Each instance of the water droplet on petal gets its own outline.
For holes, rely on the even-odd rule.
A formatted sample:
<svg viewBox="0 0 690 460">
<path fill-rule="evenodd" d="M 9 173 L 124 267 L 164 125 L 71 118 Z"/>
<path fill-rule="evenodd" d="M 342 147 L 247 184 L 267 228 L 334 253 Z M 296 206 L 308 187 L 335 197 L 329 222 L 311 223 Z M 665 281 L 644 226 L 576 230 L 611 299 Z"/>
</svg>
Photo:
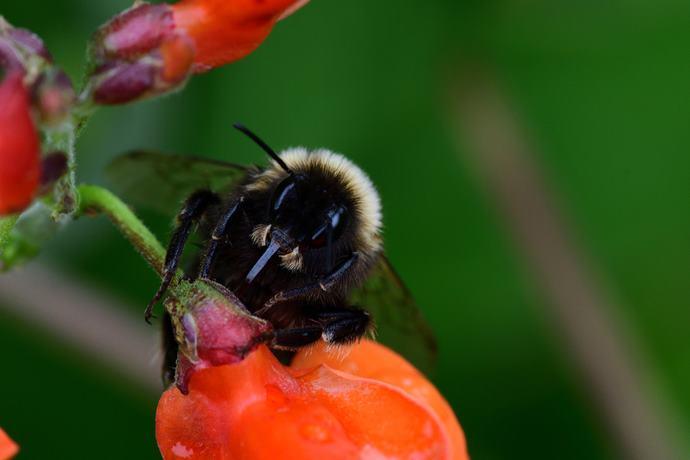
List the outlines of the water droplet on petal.
<svg viewBox="0 0 690 460">
<path fill-rule="evenodd" d="M 179 442 L 178 442 L 172 447 L 172 451 L 175 456 L 182 458 L 190 458 L 194 453 L 193 449 L 190 448 Z"/>
</svg>

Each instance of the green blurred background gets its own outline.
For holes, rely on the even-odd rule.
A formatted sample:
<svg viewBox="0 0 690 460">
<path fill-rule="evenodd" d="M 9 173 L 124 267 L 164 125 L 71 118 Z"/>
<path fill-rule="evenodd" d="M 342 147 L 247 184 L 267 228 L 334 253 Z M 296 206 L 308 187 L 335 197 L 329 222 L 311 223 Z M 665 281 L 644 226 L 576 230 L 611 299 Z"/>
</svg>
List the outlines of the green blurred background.
<svg viewBox="0 0 690 460">
<path fill-rule="evenodd" d="M 468 62 L 490 70 L 501 81 L 535 148 L 535 156 L 579 245 L 616 302 L 615 316 L 623 317 L 654 377 L 653 400 L 666 401 L 680 438 L 690 438 L 690 281 L 690 128 L 690 3 L 681 0 L 615 1 L 314 0 L 300 12 L 280 24 L 259 50 L 242 61 L 194 78 L 182 93 L 145 103 L 102 110 L 95 116 L 79 144 L 80 179 L 103 184 L 103 168 L 116 153 L 137 147 L 193 153 L 239 162 L 263 161 L 259 152 L 229 127 L 238 120 L 258 131 L 275 149 L 294 145 L 325 146 L 348 155 L 370 173 L 384 200 L 387 252 L 414 293 L 437 334 L 441 353 L 435 382 L 457 412 L 474 459 L 610 459 L 624 456 L 549 313 L 550 306 L 503 216 L 468 161 L 468 144 L 458 132 L 450 95 L 456 81 L 462 81 Z M 0 423 L 23 447 L 21 458 L 158 458 L 153 429 L 156 394 L 121 376 L 115 369 L 0 307 L 0 346 L 4 351 L 0 382 Z M 154 274 L 104 219 L 84 219 L 71 226 L 48 246 L 39 261 L 125 302 L 137 320 L 157 284 Z M 30 28 L 42 36 L 59 63 L 78 82 L 88 35 L 111 15 L 129 6 L 127 0 L 6 1 L 0 11 L 14 25 Z M 157 215 L 142 214 L 161 238 L 167 238 L 169 223 Z"/>
</svg>

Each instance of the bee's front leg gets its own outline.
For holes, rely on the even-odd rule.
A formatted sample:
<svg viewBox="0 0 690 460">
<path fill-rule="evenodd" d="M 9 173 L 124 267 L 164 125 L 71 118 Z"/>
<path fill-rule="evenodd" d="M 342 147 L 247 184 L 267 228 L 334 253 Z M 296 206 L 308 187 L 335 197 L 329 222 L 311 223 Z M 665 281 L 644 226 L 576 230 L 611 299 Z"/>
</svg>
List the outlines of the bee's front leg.
<svg viewBox="0 0 690 460">
<path fill-rule="evenodd" d="M 177 225 L 172 235 L 168 245 L 163 270 L 163 278 L 160 286 L 145 310 L 145 319 L 149 324 L 153 314 L 153 307 L 163 296 L 173 279 L 185 246 L 187 240 L 194 226 L 204 214 L 208 210 L 209 206 L 218 202 L 220 198 L 214 193 L 207 190 L 202 190 L 194 193 L 186 200 L 177 218 Z"/>
<path fill-rule="evenodd" d="M 218 221 L 211 236 L 200 268 L 199 275 L 200 278 L 209 278 L 209 274 L 214 263 L 217 249 L 220 242 L 225 239 L 232 223 L 238 214 L 244 202 L 244 197 L 240 197 L 227 208 Z"/>
</svg>

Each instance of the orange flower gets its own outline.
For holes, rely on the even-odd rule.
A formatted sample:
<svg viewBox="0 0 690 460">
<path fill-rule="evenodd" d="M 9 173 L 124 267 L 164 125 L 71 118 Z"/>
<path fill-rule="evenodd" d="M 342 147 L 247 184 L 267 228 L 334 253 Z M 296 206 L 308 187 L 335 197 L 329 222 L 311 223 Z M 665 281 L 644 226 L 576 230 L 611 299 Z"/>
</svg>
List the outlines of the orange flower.
<svg viewBox="0 0 690 460">
<path fill-rule="evenodd" d="M 16 443 L 15 444 L 4 431 L 0 427 L 0 460 L 8 460 L 15 456 L 18 452 L 19 448 Z"/>
<path fill-rule="evenodd" d="M 90 48 L 92 69 L 91 88 L 94 101 L 100 104 L 121 104 L 145 97 L 165 93 L 180 88 L 192 72 L 202 72 L 214 67 L 233 62 L 254 51 L 266 38 L 276 22 L 305 4 L 307 0 L 183 0 L 173 5 L 140 3 L 116 16 L 97 30 Z"/>
<path fill-rule="evenodd" d="M 32 200 L 38 188 L 41 174 L 39 139 L 35 126 L 30 114 L 30 102 L 28 93 L 23 82 L 23 72 L 18 70 L 8 72 L 0 86 L 0 215 L 18 212 L 24 209 Z"/>
<path fill-rule="evenodd" d="M 452 410 L 431 383 L 402 358 L 382 345 L 366 340 L 352 347 L 345 359 L 321 345 L 301 352 L 289 368 L 280 364 L 266 346 L 261 346 L 244 360 L 236 364 L 201 369 L 191 376 L 188 396 L 182 395 L 177 388 L 169 388 L 160 399 L 156 419 L 157 440 L 164 459 L 317 459 L 467 459 L 464 436 Z"/>
</svg>

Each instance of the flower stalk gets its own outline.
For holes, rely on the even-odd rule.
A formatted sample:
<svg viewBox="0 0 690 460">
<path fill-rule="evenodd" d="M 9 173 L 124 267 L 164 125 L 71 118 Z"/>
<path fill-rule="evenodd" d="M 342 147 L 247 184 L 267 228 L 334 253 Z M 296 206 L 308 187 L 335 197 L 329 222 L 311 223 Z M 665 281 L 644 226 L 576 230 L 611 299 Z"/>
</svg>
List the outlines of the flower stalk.
<svg viewBox="0 0 690 460">
<path fill-rule="evenodd" d="M 83 184 L 77 188 L 79 201 L 78 210 L 78 215 L 92 215 L 96 213 L 101 213 L 107 216 L 111 221 L 136 249 L 146 261 L 158 274 L 162 275 L 165 256 L 165 250 L 159 241 L 140 219 L 134 214 L 130 208 L 115 195 L 107 189 L 98 186 Z"/>
</svg>

